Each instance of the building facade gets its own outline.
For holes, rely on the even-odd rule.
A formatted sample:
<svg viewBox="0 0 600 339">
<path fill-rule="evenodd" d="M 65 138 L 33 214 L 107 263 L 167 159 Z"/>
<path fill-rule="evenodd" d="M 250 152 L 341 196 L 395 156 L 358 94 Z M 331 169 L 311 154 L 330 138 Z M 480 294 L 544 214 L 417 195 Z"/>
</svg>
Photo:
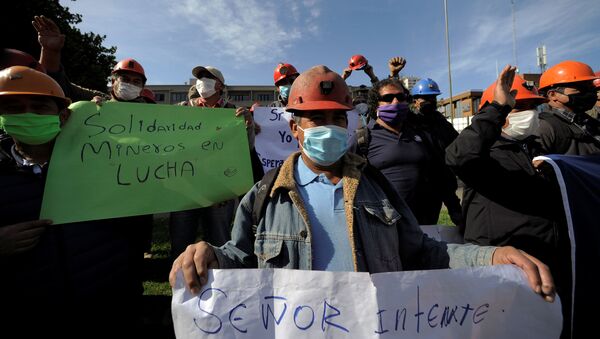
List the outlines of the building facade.
<svg viewBox="0 0 600 339">
<path fill-rule="evenodd" d="M 229 101 L 238 107 L 249 107 L 258 102 L 262 106 L 267 106 L 277 99 L 276 86 L 260 86 L 252 85 L 250 86 L 226 86 L 226 95 L 229 99 Z M 155 93 L 155 99 L 158 104 L 177 104 L 187 99 L 188 91 L 194 82 L 182 85 L 145 85 Z"/>
<path fill-rule="evenodd" d="M 458 118 L 472 116 L 477 113 L 483 91 L 479 90 L 469 90 L 453 96 L 452 99 L 446 98 L 438 100 L 438 110 L 448 118 Z M 452 116 L 452 109 L 451 104 L 454 108 L 454 116 Z"/>
<path fill-rule="evenodd" d="M 235 85 L 231 86 L 226 86 L 226 95 L 229 101 L 237 107 L 251 107 L 255 102 L 262 106 L 268 106 L 276 100 L 278 94 L 275 86 L 261 85 Z M 155 95 L 155 101 L 159 104 L 176 104 L 188 100 L 187 96 L 190 88 L 195 83 L 195 79 L 190 79 L 189 84 L 177 85 L 146 85 L 145 87 L 153 91 Z M 349 86 L 353 97 L 362 94 L 366 94 L 371 87 L 362 86 Z"/>
</svg>

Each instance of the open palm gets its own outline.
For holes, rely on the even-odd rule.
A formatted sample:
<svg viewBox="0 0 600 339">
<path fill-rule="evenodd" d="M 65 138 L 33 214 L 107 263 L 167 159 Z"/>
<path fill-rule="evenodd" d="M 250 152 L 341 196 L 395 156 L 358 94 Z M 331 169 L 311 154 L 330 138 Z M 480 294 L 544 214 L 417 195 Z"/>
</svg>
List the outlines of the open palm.
<svg viewBox="0 0 600 339">
<path fill-rule="evenodd" d="M 32 24 L 38 33 L 38 40 L 41 46 L 46 49 L 53 50 L 60 50 L 63 48 L 65 40 L 65 35 L 61 34 L 60 30 L 53 20 L 50 19 L 43 16 L 35 16 Z"/>
</svg>

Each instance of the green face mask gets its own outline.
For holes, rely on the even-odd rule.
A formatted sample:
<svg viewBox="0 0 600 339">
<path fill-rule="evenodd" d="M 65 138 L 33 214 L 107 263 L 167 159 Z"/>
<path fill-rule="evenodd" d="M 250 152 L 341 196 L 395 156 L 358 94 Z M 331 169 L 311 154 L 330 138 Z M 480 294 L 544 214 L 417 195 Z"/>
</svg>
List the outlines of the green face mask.
<svg viewBox="0 0 600 339">
<path fill-rule="evenodd" d="M 2 129 L 9 135 L 18 141 L 30 145 L 38 145 L 46 143 L 54 139 L 60 133 L 60 119 L 58 115 L 42 115 L 34 113 L 23 113 L 19 114 L 8 114 L 0 115 L 0 129 Z"/>
</svg>

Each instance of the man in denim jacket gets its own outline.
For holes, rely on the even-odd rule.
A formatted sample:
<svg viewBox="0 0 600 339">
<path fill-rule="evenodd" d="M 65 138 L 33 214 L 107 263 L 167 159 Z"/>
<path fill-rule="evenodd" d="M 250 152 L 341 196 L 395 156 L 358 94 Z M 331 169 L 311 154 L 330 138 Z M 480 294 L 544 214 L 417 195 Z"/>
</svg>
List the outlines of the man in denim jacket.
<svg viewBox="0 0 600 339">
<path fill-rule="evenodd" d="M 379 272 L 464 267 L 497 264 L 514 264 L 524 269 L 532 288 L 550 302 L 554 299 L 554 284 L 548 267 L 535 258 L 512 247 L 491 247 L 450 244 L 436 241 L 423 234 L 416 220 L 404 202 L 396 196 L 385 195 L 394 191 L 385 188 L 375 176 L 380 174 L 371 170 L 361 157 L 346 152 L 346 111 L 353 109 L 348 88 L 340 76 L 324 66 L 316 66 L 298 76 L 292 87 L 287 108 L 295 117 L 290 122 L 290 128 L 302 151 L 290 155 L 281 168 L 268 195 L 265 212 L 257 225 L 253 225 L 252 212 L 257 193 L 267 187 L 259 181 L 241 201 L 235 217 L 231 241 L 218 248 L 204 242 L 191 245 L 174 261 L 170 276 L 172 286 L 177 272 L 181 268 L 187 287 L 196 294 L 207 280 L 208 268 L 284 268 L 310 270 Z M 501 105 L 514 105 L 514 98 L 508 93 L 514 76 L 514 68 L 507 68 L 500 76 L 494 99 Z"/>
</svg>

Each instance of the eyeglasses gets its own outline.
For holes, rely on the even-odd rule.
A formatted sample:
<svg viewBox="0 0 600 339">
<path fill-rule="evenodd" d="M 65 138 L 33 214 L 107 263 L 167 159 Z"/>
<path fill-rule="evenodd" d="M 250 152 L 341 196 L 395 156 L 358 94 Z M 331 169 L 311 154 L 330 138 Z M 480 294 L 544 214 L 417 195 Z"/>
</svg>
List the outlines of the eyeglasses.
<svg viewBox="0 0 600 339">
<path fill-rule="evenodd" d="M 405 93 L 388 93 L 390 94 L 380 95 L 379 97 L 379 101 L 389 103 L 393 102 L 394 98 L 396 98 L 399 102 L 406 101 L 408 97 Z"/>
<path fill-rule="evenodd" d="M 121 82 L 132 84 L 140 87 L 144 85 L 144 81 L 141 79 L 137 78 L 133 79 L 130 77 L 126 75 L 119 75 L 118 78 Z"/>
<path fill-rule="evenodd" d="M 580 93 L 595 92 L 596 88 L 595 87 L 590 85 L 591 86 L 580 85 L 582 86 L 578 86 L 558 87 L 552 88 L 549 90 L 553 90 L 564 95 L 569 95 L 564 92 L 568 88 L 574 89 Z"/>
</svg>

